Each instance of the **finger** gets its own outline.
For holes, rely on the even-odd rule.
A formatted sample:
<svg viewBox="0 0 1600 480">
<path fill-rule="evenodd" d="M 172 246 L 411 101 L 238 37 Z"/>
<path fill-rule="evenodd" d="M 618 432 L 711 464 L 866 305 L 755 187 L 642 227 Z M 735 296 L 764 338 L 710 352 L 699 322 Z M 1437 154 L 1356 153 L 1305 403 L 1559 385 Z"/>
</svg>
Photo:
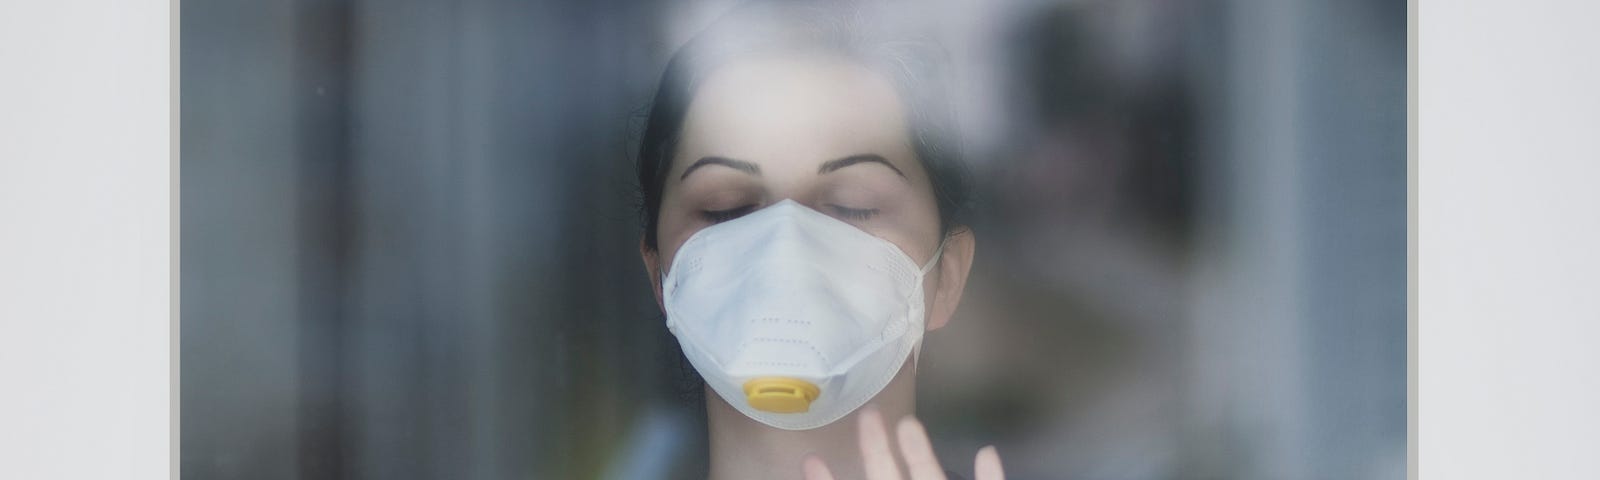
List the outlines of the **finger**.
<svg viewBox="0 0 1600 480">
<path fill-rule="evenodd" d="M 875 407 L 869 406 L 861 411 L 859 425 L 859 435 L 860 449 L 863 459 L 866 475 L 869 480 L 899 480 L 901 477 L 895 461 L 881 415 Z"/>
<path fill-rule="evenodd" d="M 912 416 L 908 415 L 898 422 L 897 429 L 900 450 L 907 464 L 908 475 L 911 479 L 920 480 L 942 480 L 946 478 L 941 467 L 936 458 L 923 425 Z"/>
<path fill-rule="evenodd" d="M 991 445 L 981 448 L 978 452 L 975 459 L 975 480 L 1004 480 L 1004 475 L 999 456 L 995 447 Z"/>
<path fill-rule="evenodd" d="M 803 460 L 802 464 L 802 468 L 805 480 L 834 480 L 833 476 L 823 460 L 815 454 L 807 454 Z"/>
</svg>

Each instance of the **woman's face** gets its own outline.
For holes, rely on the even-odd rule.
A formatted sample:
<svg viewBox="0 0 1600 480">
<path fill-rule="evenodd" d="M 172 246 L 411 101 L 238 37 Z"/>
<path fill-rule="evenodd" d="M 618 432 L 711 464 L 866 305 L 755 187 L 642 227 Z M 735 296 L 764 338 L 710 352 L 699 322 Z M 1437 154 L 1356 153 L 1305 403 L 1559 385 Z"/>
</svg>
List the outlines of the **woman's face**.
<svg viewBox="0 0 1600 480">
<path fill-rule="evenodd" d="M 929 260 L 940 240 L 940 220 L 931 183 L 910 145 L 904 107 L 892 84 L 884 77 L 856 63 L 828 57 L 816 56 L 745 61 L 720 68 L 703 81 L 690 106 L 663 190 L 657 234 L 661 268 L 668 268 L 678 247 L 701 228 L 735 218 L 788 198 L 895 244 L 919 264 Z"/>
</svg>

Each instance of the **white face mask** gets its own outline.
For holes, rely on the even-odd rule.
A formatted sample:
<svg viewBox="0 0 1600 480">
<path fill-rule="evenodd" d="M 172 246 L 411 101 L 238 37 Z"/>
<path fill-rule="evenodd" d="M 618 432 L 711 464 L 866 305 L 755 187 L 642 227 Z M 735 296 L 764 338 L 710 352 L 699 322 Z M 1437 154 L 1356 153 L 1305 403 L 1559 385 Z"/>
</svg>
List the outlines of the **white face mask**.
<svg viewBox="0 0 1600 480">
<path fill-rule="evenodd" d="M 943 242 L 928 263 L 920 267 L 894 244 L 788 199 L 738 218 L 696 232 L 679 249 L 662 283 L 668 328 L 678 339 L 687 358 L 718 396 L 750 418 L 786 431 L 811 429 L 834 422 L 863 405 L 885 387 L 920 343 L 925 329 L 923 277 L 939 259 Z"/>
</svg>

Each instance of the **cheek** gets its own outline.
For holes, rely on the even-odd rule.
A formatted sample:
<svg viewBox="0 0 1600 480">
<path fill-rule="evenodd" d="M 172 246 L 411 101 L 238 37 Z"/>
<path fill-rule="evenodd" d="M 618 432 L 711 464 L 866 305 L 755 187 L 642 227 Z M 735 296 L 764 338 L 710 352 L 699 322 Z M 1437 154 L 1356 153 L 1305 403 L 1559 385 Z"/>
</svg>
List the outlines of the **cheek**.
<svg viewBox="0 0 1600 480">
<path fill-rule="evenodd" d="M 929 259 L 941 239 L 939 212 L 931 193 L 919 191 L 905 196 L 895 202 L 894 213 L 885 227 L 884 237 L 893 237 L 895 242 L 903 246 L 909 244 L 921 247 L 920 251 L 911 254 L 912 258 L 920 263 Z M 913 251 L 907 248 L 908 253 Z"/>
<path fill-rule="evenodd" d="M 663 274 L 668 270 L 677 250 L 687 238 L 689 234 L 689 220 L 677 209 L 669 209 L 663 208 L 659 215 L 656 231 L 657 235 L 657 250 L 660 256 L 661 267 Z"/>
</svg>

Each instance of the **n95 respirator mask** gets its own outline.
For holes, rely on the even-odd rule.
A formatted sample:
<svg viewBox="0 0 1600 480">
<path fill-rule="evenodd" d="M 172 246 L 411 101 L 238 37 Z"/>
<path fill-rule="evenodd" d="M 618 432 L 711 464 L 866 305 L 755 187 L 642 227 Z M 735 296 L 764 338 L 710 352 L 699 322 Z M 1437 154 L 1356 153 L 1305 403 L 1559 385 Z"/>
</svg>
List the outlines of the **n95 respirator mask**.
<svg viewBox="0 0 1600 480">
<path fill-rule="evenodd" d="M 925 327 L 923 278 L 939 259 L 943 243 L 926 265 L 919 265 L 894 244 L 851 225 L 788 199 L 736 219 L 709 226 L 691 236 L 677 251 L 661 283 L 668 327 L 678 340 L 686 357 L 715 393 L 743 414 L 764 424 L 786 430 L 809 430 L 834 422 L 865 404 L 888 384 L 922 340 Z"/>
</svg>

